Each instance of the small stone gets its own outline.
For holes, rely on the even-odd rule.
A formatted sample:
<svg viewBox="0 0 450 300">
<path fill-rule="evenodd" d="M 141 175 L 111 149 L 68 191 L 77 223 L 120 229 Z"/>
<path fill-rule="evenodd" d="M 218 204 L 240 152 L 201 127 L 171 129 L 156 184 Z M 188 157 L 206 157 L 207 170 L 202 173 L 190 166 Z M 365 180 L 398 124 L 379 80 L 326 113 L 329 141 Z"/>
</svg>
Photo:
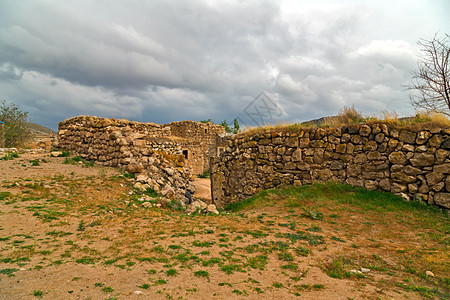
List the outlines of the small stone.
<svg viewBox="0 0 450 300">
<path fill-rule="evenodd" d="M 435 277 L 434 273 L 428 270 L 424 273 L 428 276 L 431 277 Z"/>
<path fill-rule="evenodd" d="M 360 269 L 362 273 L 369 273 L 370 271 L 370 269 L 361 267 Z"/>
<path fill-rule="evenodd" d="M 219 214 L 219 212 L 214 204 L 209 204 L 211 205 L 208 205 L 205 211 L 208 213 L 217 214 Z"/>
<path fill-rule="evenodd" d="M 134 184 L 134 188 L 141 191 L 144 191 L 145 189 L 143 184 L 139 182 L 138 182 Z"/>
<path fill-rule="evenodd" d="M 405 193 L 400 193 L 400 196 L 406 201 L 410 201 L 411 200 L 409 195 L 408 195 Z"/>
<path fill-rule="evenodd" d="M 148 202 L 143 202 L 142 205 L 142 207 L 147 208 L 151 208 L 153 206 L 152 203 Z"/>
<path fill-rule="evenodd" d="M 137 295 L 142 295 L 145 294 L 141 291 L 134 291 L 134 294 Z"/>
<path fill-rule="evenodd" d="M 136 180 L 139 182 L 144 183 L 148 182 L 148 178 L 149 179 L 146 175 L 142 174 L 141 174 L 137 176 Z"/>
<path fill-rule="evenodd" d="M 165 168 L 164 170 L 169 176 L 173 176 L 174 174 L 174 170 L 169 168 Z"/>
<path fill-rule="evenodd" d="M 53 151 L 52 153 L 51 151 L 51 156 L 54 157 L 62 156 L 63 155 L 62 151 Z"/>
<path fill-rule="evenodd" d="M 138 164 L 137 164 L 132 163 L 127 166 L 127 171 L 130 173 L 141 173 L 143 170 L 143 166 Z"/>
</svg>

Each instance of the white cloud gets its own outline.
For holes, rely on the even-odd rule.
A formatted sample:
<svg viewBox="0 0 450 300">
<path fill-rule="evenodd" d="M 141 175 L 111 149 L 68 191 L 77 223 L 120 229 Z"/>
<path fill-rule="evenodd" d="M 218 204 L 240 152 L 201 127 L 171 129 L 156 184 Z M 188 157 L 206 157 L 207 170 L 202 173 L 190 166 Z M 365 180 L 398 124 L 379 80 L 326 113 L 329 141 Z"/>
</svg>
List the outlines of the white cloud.
<svg viewBox="0 0 450 300">
<path fill-rule="evenodd" d="M 401 85 L 407 83 L 410 71 L 415 68 L 418 51 L 415 44 L 420 37 L 431 37 L 437 29 L 446 30 L 447 18 L 436 6 L 446 6 L 445 1 L 436 1 L 434 7 L 422 1 L 335 1 L 331 0 L 239 1 L 128 1 L 110 0 L 107 4 L 95 1 L 57 2 L 49 0 L 38 1 L 0 1 L 0 85 L 3 97 L 24 106 L 37 121 L 49 119 L 56 123 L 69 115 L 83 113 L 136 119 L 144 121 L 170 122 L 179 119 L 233 119 L 262 91 L 267 91 L 281 107 L 287 120 L 303 120 L 337 113 L 344 105 L 354 105 L 366 113 L 381 109 L 412 113 L 407 97 Z"/>
</svg>

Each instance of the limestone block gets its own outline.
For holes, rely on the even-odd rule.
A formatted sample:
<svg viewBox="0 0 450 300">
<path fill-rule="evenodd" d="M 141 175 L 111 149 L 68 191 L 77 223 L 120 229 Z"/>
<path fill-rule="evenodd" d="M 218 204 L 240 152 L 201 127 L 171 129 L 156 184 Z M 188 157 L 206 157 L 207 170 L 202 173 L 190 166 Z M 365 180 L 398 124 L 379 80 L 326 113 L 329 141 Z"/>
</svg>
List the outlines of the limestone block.
<svg viewBox="0 0 450 300">
<path fill-rule="evenodd" d="M 402 142 L 410 144 L 414 144 L 416 140 L 416 133 L 408 130 L 401 130 L 399 136 L 399 140 Z"/>
<path fill-rule="evenodd" d="M 344 169 L 345 165 L 343 162 L 339 161 L 334 161 L 332 162 L 331 162 L 330 166 L 330 170 L 340 170 Z"/>
<path fill-rule="evenodd" d="M 129 142 L 123 137 L 119 138 L 117 138 L 116 141 L 119 146 L 128 146 L 129 144 Z"/>
<path fill-rule="evenodd" d="M 344 133 L 341 138 L 341 142 L 344 143 L 345 143 L 349 142 L 351 137 L 350 134 L 346 133 Z"/>
<path fill-rule="evenodd" d="M 432 147 L 439 148 L 441 145 L 443 141 L 442 135 L 436 134 L 432 136 L 428 141 L 429 146 Z"/>
<path fill-rule="evenodd" d="M 367 125 L 361 125 L 360 127 L 359 134 L 362 136 L 369 136 L 371 132 L 371 127 Z"/>
<path fill-rule="evenodd" d="M 298 148 L 293 152 L 292 157 L 292 161 L 297 162 L 302 161 L 302 153 L 300 148 Z"/>
<path fill-rule="evenodd" d="M 353 144 L 360 144 L 362 143 L 362 139 L 361 136 L 357 135 L 353 135 L 350 140 Z"/>
<path fill-rule="evenodd" d="M 397 146 L 399 142 L 400 141 L 398 141 L 394 139 L 390 139 L 388 143 L 389 150 L 390 149 L 395 149 Z"/>
<path fill-rule="evenodd" d="M 272 143 L 275 145 L 281 145 L 283 144 L 283 140 L 285 140 L 281 137 L 277 137 L 272 139 Z"/>
<path fill-rule="evenodd" d="M 368 190 L 376 190 L 378 187 L 378 182 L 374 180 L 365 180 L 364 183 L 364 187 Z"/>
<path fill-rule="evenodd" d="M 438 192 L 442 190 L 444 188 L 445 184 L 444 182 L 439 182 L 439 183 L 433 186 L 432 187 L 431 189 L 436 192 Z"/>
<path fill-rule="evenodd" d="M 436 165 L 433 167 L 433 171 L 435 172 L 447 174 L 450 174 L 450 163 L 446 163 L 444 164 Z"/>
<path fill-rule="evenodd" d="M 322 163 L 324 159 L 323 157 L 324 151 L 325 150 L 318 148 L 320 149 L 316 149 L 316 151 L 314 151 L 313 159 L 314 163 Z"/>
<path fill-rule="evenodd" d="M 391 183 L 389 179 L 390 178 L 385 178 L 381 180 L 380 179 L 379 186 L 380 188 L 386 191 L 390 191 L 391 189 Z"/>
<path fill-rule="evenodd" d="M 448 138 L 444 140 L 441 145 L 442 147 L 442 148 L 446 149 L 450 149 L 450 138 Z"/>
<path fill-rule="evenodd" d="M 360 153 L 355 156 L 354 161 L 356 163 L 363 163 L 367 161 L 367 157 L 365 153 Z"/>
<path fill-rule="evenodd" d="M 381 132 L 382 130 L 379 125 L 373 125 L 372 128 L 372 134 L 376 135 L 375 136 Z"/>
<path fill-rule="evenodd" d="M 367 154 L 367 159 L 370 160 L 380 160 L 385 159 L 385 157 L 381 155 L 381 153 L 377 151 L 372 151 Z"/>
<path fill-rule="evenodd" d="M 416 143 L 419 145 L 425 144 L 427 142 L 431 135 L 431 133 L 427 131 L 421 131 L 417 134 Z"/>
<path fill-rule="evenodd" d="M 362 187 L 364 186 L 364 181 L 362 179 L 355 177 L 349 177 L 348 179 L 347 177 L 346 183 L 353 186 Z"/>
<path fill-rule="evenodd" d="M 448 209 L 450 209 L 450 193 L 437 193 L 434 197 L 434 201 L 435 203 Z"/>
<path fill-rule="evenodd" d="M 418 184 L 414 183 L 410 184 L 408 184 L 408 190 L 410 194 L 416 194 L 419 190 Z"/>
<path fill-rule="evenodd" d="M 326 181 L 330 179 L 333 174 L 332 173 L 329 169 L 323 169 L 318 172 L 318 177 L 320 181 Z"/>
<path fill-rule="evenodd" d="M 418 175 L 423 173 L 421 169 L 413 167 L 413 166 L 408 165 L 403 168 L 403 172 L 408 175 Z"/>
<path fill-rule="evenodd" d="M 354 153 L 355 146 L 351 143 L 347 143 L 349 144 L 344 144 L 342 145 L 346 145 L 346 151 L 349 155 L 350 154 Z M 337 152 L 337 149 L 336 150 Z"/>
<path fill-rule="evenodd" d="M 309 147 L 310 141 L 310 139 L 305 137 L 304 138 L 300 138 L 299 142 L 300 142 L 299 146 L 300 148 L 304 148 Z"/>
<path fill-rule="evenodd" d="M 360 175 L 361 173 L 361 165 L 355 164 L 351 165 L 350 164 L 347 168 L 347 173 L 349 177 L 356 177 Z"/>
<path fill-rule="evenodd" d="M 435 153 L 436 161 L 438 163 L 442 163 L 448 157 L 449 153 L 449 151 L 442 149 L 437 149 Z"/>
<path fill-rule="evenodd" d="M 400 183 L 404 184 L 411 183 L 415 182 L 417 179 L 417 177 L 413 175 L 408 175 L 401 171 L 397 172 L 393 172 L 391 168 L 391 177 L 394 182 Z"/>
<path fill-rule="evenodd" d="M 127 171 L 130 173 L 141 173 L 143 170 L 144 169 L 142 165 L 134 163 L 129 163 L 127 167 Z"/>
<path fill-rule="evenodd" d="M 370 141 L 365 144 L 363 149 L 365 150 L 363 151 L 373 151 L 377 150 L 378 146 L 376 142 L 374 141 Z"/>
<path fill-rule="evenodd" d="M 375 139 L 376 142 L 381 143 L 384 141 L 385 136 L 384 134 L 380 132 L 381 133 L 376 134 Z"/>
<path fill-rule="evenodd" d="M 415 153 L 413 157 L 413 158 L 410 159 L 410 161 L 412 165 L 417 167 L 417 166 L 421 167 L 426 166 L 432 166 L 435 160 L 435 159 L 434 155 L 427 153 Z"/>
<path fill-rule="evenodd" d="M 286 138 L 285 142 L 285 146 L 290 147 L 298 147 L 299 143 L 299 139 L 296 137 L 289 137 L 287 138 Z"/>
<path fill-rule="evenodd" d="M 209 204 L 205 210 L 206 213 L 217 214 L 218 216 L 219 212 L 214 204 Z"/>
<path fill-rule="evenodd" d="M 333 144 L 339 144 L 340 142 L 340 138 L 333 135 L 331 135 L 328 137 L 328 141 Z"/>
<path fill-rule="evenodd" d="M 347 149 L 347 144 L 340 144 L 336 146 L 336 150 L 334 150 L 338 153 L 345 153 Z M 355 147 L 351 144 L 348 144 L 353 146 L 353 148 Z"/>
<path fill-rule="evenodd" d="M 391 192 L 395 194 L 398 193 L 407 191 L 407 186 L 403 184 L 400 184 L 396 182 L 393 182 L 391 188 Z"/>
<path fill-rule="evenodd" d="M 406 156 L 404 152 L 396 151 L 397 152 L 392 152 L 389 156 L 389 161 L 394 164 L 397 164 L 402 165 L 406 164 L 407 160 Z"/>
<path fill-rule="evenodd" d="M 342 154 L 344 155 L 340 155 L 340 160 L 346 163 L 348 163 L 352 161 L 353 160 L 353 156 L 349 154 Z"/>
</svg>

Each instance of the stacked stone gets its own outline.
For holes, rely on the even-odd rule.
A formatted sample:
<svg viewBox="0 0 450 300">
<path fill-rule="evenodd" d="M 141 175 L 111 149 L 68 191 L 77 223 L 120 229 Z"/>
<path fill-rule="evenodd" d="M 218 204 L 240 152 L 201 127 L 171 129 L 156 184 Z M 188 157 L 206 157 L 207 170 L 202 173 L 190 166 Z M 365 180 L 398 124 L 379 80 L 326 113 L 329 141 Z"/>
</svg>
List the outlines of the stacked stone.
<svg viewBox="0 0 450 300">
<path fill-rule="evenodd" d="M 86 116 L 81 116 L 64 121 L 59 124 L 59 148 L 68 150 L 81 156 L 86 159 L 108 166 L 123 168 L 132 173 L 136 173 L 138 181 L 136 187 L 144 190 L 150 188 L 170 199 L 186 201 L 185 191 L 195 192 L 195 188 L 189 180 L 193 176 L 188 169 L 184 168 L 184 159 L 180 144 L 166 138 L 170 133 L 170 129 L 166 126 L 148 123 L 131 122 L 126 120 L 115 120 Z"/>
<path fill-rule="evenodd" d="M 213 202 L 220 207 L 232 202 L 242 200 L 262 190 L 284 184 L 307 184 L 330 181 L 342 182 L 372 190 L 377 189 L 388 191 L 401 196 L 406 199 L 418 199 L 450 209 L 450 160 L 449 155 L 450 143 L 449 130 L 435 129 L 421 130 L 389 127 L 385 124 L 374 124 L 372 125 L 351 125 L 336 129 L 324 129 L 298 130 L 294 132 L 269 131 L 251 136 L 240 135 L 229 137 L 227 150 L 212 162 L 212 180 Z"/>
</svg>

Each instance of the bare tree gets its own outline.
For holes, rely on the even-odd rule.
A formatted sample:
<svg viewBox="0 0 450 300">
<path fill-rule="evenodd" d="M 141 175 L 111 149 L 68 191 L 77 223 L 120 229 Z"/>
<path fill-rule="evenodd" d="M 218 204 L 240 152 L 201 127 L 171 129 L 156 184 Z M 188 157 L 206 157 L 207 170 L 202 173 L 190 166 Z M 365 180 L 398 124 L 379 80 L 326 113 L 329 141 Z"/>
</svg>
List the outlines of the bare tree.
<svg viewBox="0 0 450 300">
<path fill-rule="evenodd" d="M 449 65 L 450 49 L 450 37 L 447 33 L 444 38 L 439 38 L 437 34 L 430 40 L 421 39 L 418 43 L 422 48 L 421 50 L 423 55 L 418 62 L 418 70 L 412 72 L 412 83 L 406 87 L 411 91 L 410 96 L 411 103 L 414 107 L 443 113 L 450 116 L 450 69 Z"/>
</svg>

